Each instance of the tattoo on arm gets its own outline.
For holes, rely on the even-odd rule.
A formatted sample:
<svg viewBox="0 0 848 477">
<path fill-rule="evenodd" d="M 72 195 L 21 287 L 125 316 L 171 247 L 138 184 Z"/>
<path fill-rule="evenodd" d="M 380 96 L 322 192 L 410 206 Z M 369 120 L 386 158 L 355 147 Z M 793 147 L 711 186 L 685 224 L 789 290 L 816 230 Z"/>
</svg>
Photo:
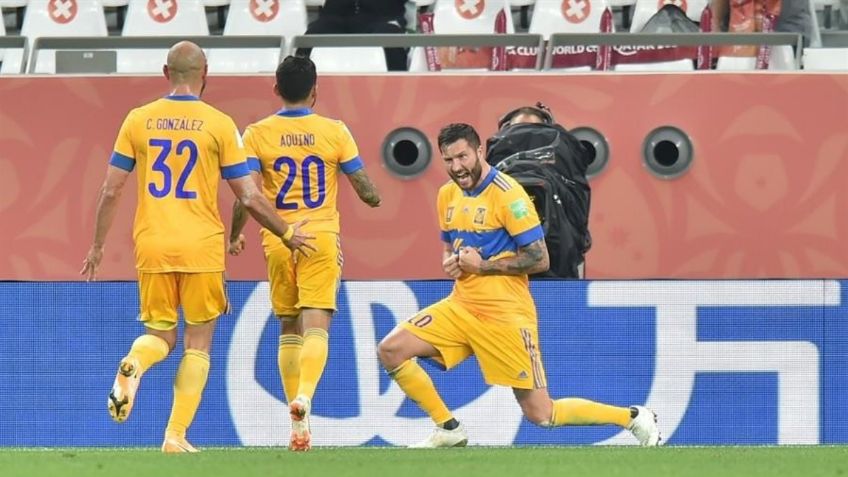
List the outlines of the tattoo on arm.
<svg viewBox="0 0 848 477">
<path fill-rule="evenodd" d="M 380 205 L 381 199 L 378 191 L 376 187 L 371 181 L 364 169 L 360 169 L 347 176 L 350 182 L 360 199 L 371 207 L 375 207 Z"/>
<path fill-rule="evenodd" d="M 544 240 L 540 239 L 518 249 L 517 253 L 513 256 L 496 260 L 484 260 L 481 265 L 481 275 L 520 275 L 537 273 L 547 270 L 549 265 L 549 259 L 546 246 Z"/>
<path fill-rule="evenodd" d="M 238 237 L 246 223 L 248 218 L 248 214 L 246 209 L 237 198 L 233 206 L 233 213 L 231 221 L 230 241 L 234 241 L 238 239 Z"/>
</svg>

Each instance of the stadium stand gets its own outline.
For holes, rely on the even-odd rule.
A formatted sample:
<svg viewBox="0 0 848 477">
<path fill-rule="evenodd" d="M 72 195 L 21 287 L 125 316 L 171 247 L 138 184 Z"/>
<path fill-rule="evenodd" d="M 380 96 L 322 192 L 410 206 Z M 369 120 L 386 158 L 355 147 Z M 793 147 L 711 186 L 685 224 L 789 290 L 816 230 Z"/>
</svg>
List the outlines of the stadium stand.
<svg viewBox="0 0 848 477">
<path fill-rule="evenodd" d="M 259 1 L 245 0 L 159 0 L 151 2 L 120 0 L 47 0 L 34 2 L 23 0 L 0 0 L 4 15 L 0 33 L 25 36 L 29 40 L 30 58 L 22 59 L 23 51 L 18 49 L 0 50 L 0 74 L 17 74 L 22 64 L 31 58 L 34 40 L 39 37 L 89 36 L 100 37 L 111 33 L 127 36 L 208 35 L 212 32 L 226 36 L 259 35 L 283 35 L 290 46 L 294 37 L 303 33 L 321 2 L 314 0 Z M 513 12 L 502 27 L 508 34 L 526 29 L 512 17 L 520 12 L 511 8 L 527 6 L 531 16 L 527 31 L 548 37 L 552 33 L 595 33 L 600 31 L 599 16 L 606 7 L 617 8 L 632 0 L 415 0 L 409 4 L 410 13 L 429 11 L 433 16 L 433 34 L 487 34 L 496 32 L 495 19 L 499 11 Z M 827 13 L 817 23 L 813 17 L 808 50 L 798 53 L 799 61 L 790 46 L 772 46 L 767 67 L 774 70 L 792 70 L 799 63 L 806 69 L 821 71 L 843 71 L 848 57 L 848 46 L 822 44 L 820 31 L 829 33 L 845 26 L 840 16 L 839 5 L 831 0 L 807 0 L 816 8 Z M 247 51 L 216 49 L 208 50 L 212 73 L 271 72 L 280 56 L 289 52 L 274 49 Z M 330 46 L 322 46 L 324 51 L 317 52 L 316 60 L 324 72 L 385 72 L 384 61 L 378 61 L 377 46 L 335 50 Z M 159 73 L 161 66 L 161 50 L 118 51 L 117 71 L 124 73 Z M 609 69 L 638 71 L 691 70 L 690 61 L 615 65 Z M 653 0 L 630 3 L 634 8 L 629 31 L 638 32 L 660 5 Z M 715 69 L 729 71 L 757 69 L 755 58 L 716 57 Z M 27 70 L 39 73 L 55 73 L 55 51 L 44 50 L 39 53 L 38 64 Z M 428 71 L 424 48 L 416 47 L 411 50 L 411 72 Z M 680 2 L 690 19 L 697 22 L 707 0 Z M 221 8 L 228 13 L 221 29 L 214 28 L 215 14 L 206 8 Z M 575 15 L 588 9 L 588 18 L 581 22 L 567 16 L 569 11 Z M 180 4 L 169 19 L 164 18 L 172 4 Z M 16 28 L 15 19 L 19 11 L 23 11 L 21 27 Z M 120 30 L 114 29 L 114 13 L 118 11 Z M 277 14 L 262 13 L 266 7 Z M 71 13 L 64 23 L 67 7 Z M 251 13 L 251 9 L 259 9 L 261 13 Z M 620 26 L 622 17 L 615 22 Z"/>
<path fill-rule="evenodd" d="M 31 43 L 36 37 L 71 37 L 104 36 L 108 35 L 103 8 L 99 0 L 90 0 L 82 3 L 75 0 L 51 0 L 40 2 L 32 2 L 27 7 L 21 31 L 21 35 L 29 38 Z M 23 54 L 22 50 L 8 50 L 5 55 L 0 70 L 0 74 L 16 73 L 20 71 Z M 32 71 L 36 73 L 55 73 L 55 51 L 44 51 L 39 55 L 37 63 Z M 27 63 L 32 57 L 31 51 Z"/>
</svg>

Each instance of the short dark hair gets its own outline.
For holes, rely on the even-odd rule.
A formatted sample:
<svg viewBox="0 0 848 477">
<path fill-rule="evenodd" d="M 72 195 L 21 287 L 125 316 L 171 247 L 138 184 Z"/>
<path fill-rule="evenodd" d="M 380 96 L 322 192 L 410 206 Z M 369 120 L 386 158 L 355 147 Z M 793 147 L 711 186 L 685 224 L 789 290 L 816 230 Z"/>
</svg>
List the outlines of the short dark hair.
<svg viewBox="0 0 848 477">
<path fill-rule="evenodd" d="M 464 138 L 473 149 L 477 149 L 481 143 L 479 135 L 472 126 L 464 123 L 452 123 L 442 128 L 439 133 L 438 138 L 438 146 L 441 151 L 444 147 Z"/>
<path fill-rule="evenodd" d="M 291 102 L 299 102 L 307 99 L 317 80 L 317 75 L 315 65 L 308 57 L 288 56 L 280 63 L 276 70 L 276 77 L 277 89 L 282 99 Z"/>
<path fill-rule="evenodd" d="M 527 106 L 518 108 L 507 113 L 498 120 L 498 130 L 509 124 L 514 117 L 520 115 L 528 115 L 537 117 L 542 123 L 552 125 L 554 121 L 552 113 L 549 107 L 538 101 L 535 106 Z"/>
</svg>

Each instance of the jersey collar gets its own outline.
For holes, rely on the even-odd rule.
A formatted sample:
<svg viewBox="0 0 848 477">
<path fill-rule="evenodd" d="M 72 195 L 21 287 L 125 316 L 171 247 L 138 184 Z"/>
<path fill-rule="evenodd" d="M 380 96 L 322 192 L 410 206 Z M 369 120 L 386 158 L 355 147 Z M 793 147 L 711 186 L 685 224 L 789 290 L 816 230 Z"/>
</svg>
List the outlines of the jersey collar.
<svg viewBox="0 0 848 477">
<path fill-rule="evenodd" d="M 463 193 L 465 196 L 474 197 L 478 196 L 494 179 L 498 172 L 493 166 L 487 175 L 483 180 L 479 186 L 470 192 L 463 190 Z"/>
<path fill-rule="evenodd" d="M 199 97 L 192 95 L 169 95 L 164 98 L 166 99 L 178 101 L 198 101 Z"/>
<path fill-rule="evenodd" d="M 276 113 L 278 116 L 289 117 L 300 117 L 312 114 L 312 110 L 309 108 L 303 107 L 305 108 L 287 109 L 282 109 Z"/>
</svg>

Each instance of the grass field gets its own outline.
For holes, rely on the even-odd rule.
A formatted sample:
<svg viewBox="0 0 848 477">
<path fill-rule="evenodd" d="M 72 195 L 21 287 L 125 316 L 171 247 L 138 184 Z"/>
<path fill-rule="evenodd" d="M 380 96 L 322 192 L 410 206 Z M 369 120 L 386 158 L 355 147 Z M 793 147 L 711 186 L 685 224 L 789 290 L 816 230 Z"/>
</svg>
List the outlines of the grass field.
<svg viewBox="0 0 848 477">
<path fill-rule="evenodd" d="M 190 476 L 194 477 L 311 476 L 343 477 L 348 476 L 378 477 L 445 476 L 456 477 L 611 476 L 842 476 L 848 469 L 848 447 L 811 446 L 807 447 L 670 447 L 645 449 L 633 447 L 566 447 L 476 448 L 433 450 L 412 450 L 392 448 L 319 448 L 302 455 L 275 448 L 230 448 L 206 449 L 201 454 L 163 455 L 156 449 L 0 449 L 0 477 L 62 476 L 157 477 Z"/>
</svg>

